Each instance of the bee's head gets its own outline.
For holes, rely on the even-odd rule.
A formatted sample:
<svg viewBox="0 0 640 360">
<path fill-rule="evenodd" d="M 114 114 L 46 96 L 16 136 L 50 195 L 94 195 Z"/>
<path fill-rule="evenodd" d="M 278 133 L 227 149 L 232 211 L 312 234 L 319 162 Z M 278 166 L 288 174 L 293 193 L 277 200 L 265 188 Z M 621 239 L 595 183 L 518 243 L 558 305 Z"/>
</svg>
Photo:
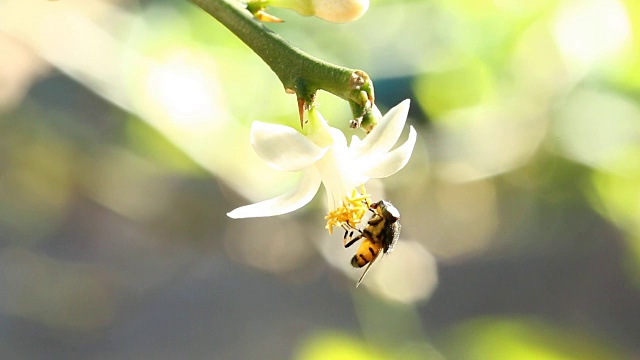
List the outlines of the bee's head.
<svg viewBox="0 0 640 360">
<path fill-rule="evenodd" d="M 384 200 L 378 202 L 371 205 L 371 209 L 379 209 L 379 212 L 383 218 L 389 221 L 394 222 L 400 220 L 400 214 L 398 210 L 389 202 Z"/>
</svg>

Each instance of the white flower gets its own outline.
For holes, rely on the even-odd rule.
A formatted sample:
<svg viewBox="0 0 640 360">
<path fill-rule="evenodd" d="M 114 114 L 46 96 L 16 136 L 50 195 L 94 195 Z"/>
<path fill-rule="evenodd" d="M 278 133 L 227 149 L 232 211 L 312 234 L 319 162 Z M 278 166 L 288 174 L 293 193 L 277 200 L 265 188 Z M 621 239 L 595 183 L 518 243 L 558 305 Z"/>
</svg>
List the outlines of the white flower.
<svg viewBox="0 0 640 360">
<path fill-rule="evenodd" d="M 271 124 L 255 121 L 251 128 L 251 142 L 257 154 L 273 168 L 284 171 L 304 171 L 300 184 L 289 192 L 275 198 L 238 208 L 226 214 L 232 218 L 262 217 L 280 215 L 297 210 L 311 201 L 323 182 L 328 196 L 328 207 L 331 212 L 342 205 L 343 199 L 348 198 L 359 186 L 363 185 L 371 178 L 382 178 L 392 175 L 404 167 L 410 158 L 416 139 L 416 130 L 411 125 L 408 140 L 396 149 L 390 151 L 397 141 L 404 127 L 409 109 L 410 100 L 405 100 L 393 108 L 381 119 L 376 127 L 362 140 L 354 135 L 348 147 L 345 135 L 339 130 L 329 126 L 316 109 L 312 108 L 309 112 L 308 135 L 305 136 L 294 129 L 283 125 Z"/>
</svg>

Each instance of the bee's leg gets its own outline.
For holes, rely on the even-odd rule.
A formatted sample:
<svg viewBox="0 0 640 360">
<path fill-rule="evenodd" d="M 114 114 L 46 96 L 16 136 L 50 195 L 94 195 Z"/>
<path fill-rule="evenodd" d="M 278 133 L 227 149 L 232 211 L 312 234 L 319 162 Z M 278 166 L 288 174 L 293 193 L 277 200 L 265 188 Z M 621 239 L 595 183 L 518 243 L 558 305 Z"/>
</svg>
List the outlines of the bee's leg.
<svg viewBox="0 0 640 360">
<path fill-rule="evenodd" d="M 351 230 L 352 234 L 355 228 L 350 225 L 348 221 L 345 223 L 341 223 L 341 227 L 345 230 L 344 239 L 346 239 L 348 234 Z"/>
<path fill-rule="evenodd" d="M 343 223 L 342 226 L 345 230 L 345 233 L 343 239 L 344 247 L 346 248 L 350 246 L 354 243 L 362 238 L 362 233 L 359 229 L 355 228 L 352 226 L 347 222 L 348 223 Z M 359 235 L 358 235 L 354 238 L 353 236 L 356 231 L 360 233 Z"/>
<path fill-rule="evenodd" d="M 357 241 L 364 237 L 362 236 L 364 235 L 360 234 L 355 237 L 353 237 L 353 235 L 354 231 L 350 231 L 352 232 L 349 234 L 348 240 L 345 233 L 344 243 L 344 247 L 347 248 L 349 247 Z"/>
<path fill-rule="evenodd" d="M 344 243 L 346 243 L 348 237 L 351 238 L 353 234 L 353 230 L 351 230 L 351 234 L 349 234 L 350 230 L 349 229 L 345 229 L 345 231 L 343 239 Z"/>
<path fill-rule="evenodd" d="M 369 225 L 375 225 L 379 223 L 383 220 L 383 217 L 374 212 L 375 215 L 371 217 L 368 222 Z"/>
</svg>

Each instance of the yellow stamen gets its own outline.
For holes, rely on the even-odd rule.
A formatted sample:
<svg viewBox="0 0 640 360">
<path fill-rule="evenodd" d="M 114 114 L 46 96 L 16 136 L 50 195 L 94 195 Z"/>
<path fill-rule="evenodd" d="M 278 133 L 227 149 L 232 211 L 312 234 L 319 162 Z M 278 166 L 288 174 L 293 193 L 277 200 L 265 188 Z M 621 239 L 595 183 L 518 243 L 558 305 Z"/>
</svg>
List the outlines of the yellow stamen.
<svg viewBox="0 0 640 360">
<path fill-rule="evenodd" d="M 360 192 L 361 190 L 362 194 L 366 194 L 366 198 L 367 210 L 371 205 L 371 198 L 369 194 L 367 194 L 366 189 L 363 183 L 361 186 L 360 184 Z"/>
<path fill-rule="evenodd" d="M 332 234 L 333 227 L 353 227 L 361 222 L 371 203 L 371 196 L 367 194 L 363 184 L 360 188 L 361 194 L 354 188 L 350 196 L 346 196 L 337 208 L 329 211 L 328 215 L 324 217 L 327 221 L 326 229 Z"/>
</svg>

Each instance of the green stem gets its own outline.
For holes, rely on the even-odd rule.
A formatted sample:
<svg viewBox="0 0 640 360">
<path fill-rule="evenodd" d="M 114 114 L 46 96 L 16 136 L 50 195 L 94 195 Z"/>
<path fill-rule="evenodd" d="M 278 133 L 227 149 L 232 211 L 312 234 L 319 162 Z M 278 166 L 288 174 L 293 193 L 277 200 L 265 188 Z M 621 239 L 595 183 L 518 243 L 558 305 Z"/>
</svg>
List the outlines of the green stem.
<svg viewBox="0 0 640 360">
<path fill-rule="evenodd" d="M 311 56 L 286 42 L 282 37 L 267 28 L 252 16 L 238 0 L 190 0 L 216 19 L 231 31 L 254 51 L 273 70 L 280 80 L 288 93 L 294 93 L 308 105 L 312 103 L 317 90 L 322 89 L 346 100 L 350 103 L 355 118 L 360 118 L 371 105 L 374 99 L 373 84 L 367 75 L 362 71 L 341 67 L 321 60 Z"/>
</svg>

